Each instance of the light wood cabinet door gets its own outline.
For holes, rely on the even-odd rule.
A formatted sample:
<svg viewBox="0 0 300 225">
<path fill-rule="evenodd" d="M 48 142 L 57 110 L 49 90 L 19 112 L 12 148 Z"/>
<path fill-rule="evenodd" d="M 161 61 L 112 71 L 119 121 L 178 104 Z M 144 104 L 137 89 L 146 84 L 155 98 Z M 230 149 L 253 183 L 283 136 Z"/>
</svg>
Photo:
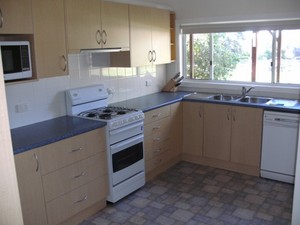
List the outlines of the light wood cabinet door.
<svg viewBox="0 0 300 225">
<path fill-rule="evenodd" d="M 64 10 L 64 6 L 63 1 L 59 0 L 33 0 L 34 32 L 35 58 L 36 63 L 37 75 L 39 78 L 64 75 L 68 74 L 67 53 L 66 44 L 65 29 Z"/>
<path fill-rule="evenodd" d="M 261 145 L 263 110 L 259 108 L 241 107 L 232 107 L 232 123 L 231 146 L 231 161 L 237 163 L 245 165 L 253 166 L 259 168 L 261 149 Z"/>
<path fill-rule="evenodd" d="M 140 6 L 130 5 L 129 9 L 130 15 L 130 50 L 131 66 L 149 65 L 153 63 L 150 61 L 152 48 L 151 33 L 152 26 L 151 23 L 151 8 L 147 7 Z"/>
<path fill-rule="evenodd" d="M 15 161 L 17 177 L 22 209 L 24 224 L 27 225 L 36 225 L 47 224 L 46 212 L 43 193 L 42 179 L 40 173 L 39 168 L 38 155 L 37 150 L 31 150 L 26 152 L 15 155 Z"/>
<path fill-rule="evenodd" d="M 195 156 L 202 156 L 203 154 L 203 105 L 202 103 L 192 102 L 183 102 L 183 151 L 182 149 L 183 154 L 187 154 Z"/>
<path fill-rule="evenodd" d="M 151 10 L 152 22 L 152 40 L 153 62 L 155 64 L 161 64 L 170 63 L 171 59 L 170 51 L 170 15 L 169 11 L 161 9 L 152 8 Z"/>
<path fill-rule="evenodd" d="M 31 0 L 0 0 L 0 34 L 32 34 L 33 32 L 32 8 L 32 5 Z"/>
<path fill-rule="evenodd" d="M 204 104 L 204 143 L 203 154 L 205 157 L 222 160 L 226 161 L 230 161 L 230 151 L 231 129 L 231 106 L 226 105 L 212 104 Z"/>
<path fill-rule="evenodd" d="M 79 52 L 80 49 L 86 49 L 101 48 L 101 0 L 65 0 L 66 14 L 66 20 L 68 49 L 69 53 L 75 52 Z"/>
<path fill-rule="evenodd" d="M 103 48 L 111 48 L 118 47 L 129 48 L 129 8 L 127 4 L 116 3 L 112 2 L 103 1 L 101 6 L 102 14 L 101 12 L 102 18 L 101 16 L 102 28 Z"/>
<path fill-rule="evenodd" d="M 171 150 L 172 157 L 180 155 L 182 151 L 183 137 L 183 109 L 182 104 L 180 101 L 179 103 L 175 103 L 171 105 L 170 127 L 171 133 L 170 137 L 171 141 L 170 140 Z"/>
</svg>

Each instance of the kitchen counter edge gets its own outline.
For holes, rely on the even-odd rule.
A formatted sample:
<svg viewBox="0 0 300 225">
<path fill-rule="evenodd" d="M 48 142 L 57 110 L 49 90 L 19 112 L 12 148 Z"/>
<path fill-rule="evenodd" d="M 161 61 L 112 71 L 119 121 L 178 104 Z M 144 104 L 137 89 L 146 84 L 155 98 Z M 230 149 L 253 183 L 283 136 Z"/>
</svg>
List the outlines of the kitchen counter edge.
<svg viewBox="0 0 300 225">
<path fill-rule="evenodd" d="M 15 155 L 24 152 L 56 142 L 61 140 L 81 134 L 87 132 L 100 128 L 105 127 L 106 123 L 101 121 L 91 120 L 76 117 L 68 116 L 63 116 L 52 119 L 21 127 L 11 129 L 11 135 L 13 148 L 13 152 Z"/>
</svg>

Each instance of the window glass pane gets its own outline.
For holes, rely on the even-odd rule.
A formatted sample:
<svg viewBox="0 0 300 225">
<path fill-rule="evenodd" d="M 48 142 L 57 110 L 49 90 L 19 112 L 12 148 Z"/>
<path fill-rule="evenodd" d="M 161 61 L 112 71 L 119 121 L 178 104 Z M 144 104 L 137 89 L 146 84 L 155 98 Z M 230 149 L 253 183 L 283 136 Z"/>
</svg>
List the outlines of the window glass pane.
<svg viewBox="0 0 300 225">
<path fill-rule="evenodd" d="M 228 32 L 226 33 L 217 33 L 213 35 L 213 75 L 214 73 L 213 79 L 217 80 L 246 81 L 251 82 L 251 58 L 252 36 L 252 32 Z"/>
<path fill-rule="evenodd" d="M 300 30 L 283 30 L 282 33 L 281 51 L 280 64 L 281 64 L 280 69 L 279 83 L 287 83 L 300 84 Z"/>
<path fill-rule="evenodd" d="M 194 34 L 192 35 L 187 35 L 186 42 L 187 46 L 186 51 L 187 63 L 186 67 L 188 78 L 201 79 L 210 79 L 210 59 L 209 55 L 210 51 L 210 46 L 209 42 L 210 38 L 210 34 Z M 192 51 L 190 48 L 190 43 L 192 43 Z"/>
<path fill-rule="evenodd" d="M 256 66 L 256 82 L 258 82 L 271 83 L 272 79 L 272 69 L 271 65 L 272 61 L 272 54 L 273 32 L 275 31 L 261 31 L 257 32 L 257 41 L 256 45 L 257 49 Z"/>
</svg>

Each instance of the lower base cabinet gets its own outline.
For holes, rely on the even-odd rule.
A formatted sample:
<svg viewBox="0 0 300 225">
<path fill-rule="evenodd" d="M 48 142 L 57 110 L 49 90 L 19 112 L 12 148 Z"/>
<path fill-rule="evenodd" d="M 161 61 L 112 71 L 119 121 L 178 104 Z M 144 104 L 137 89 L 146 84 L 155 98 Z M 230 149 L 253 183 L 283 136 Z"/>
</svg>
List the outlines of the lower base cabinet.
<svg viewBox="0 0 300 225">
<path fill-rule="evenodd" d="M 184 114 L 183 131 L 183 153 L 182 158 L 187 161 L 219 168 L 230 170 L 255 176 L 259 176 L 261 144 L 263 109 L 259 108 L 235 106 L 219 104 L 188 102 L 183 102 L 184 107 L 183 110 Z"/>
<path fill-rule="evenodd" d="M 106 152 L 105 133 L 104 128 L 101 128 L 35 149 L 15 155 L 15 160 L 19 189 L 23 216 L 25 225 L 71 225 L 79 223 L 87 217 L 92 215 L 106 206 L 106 199 L 108 192 L 108 185 Z"/>
</svg>

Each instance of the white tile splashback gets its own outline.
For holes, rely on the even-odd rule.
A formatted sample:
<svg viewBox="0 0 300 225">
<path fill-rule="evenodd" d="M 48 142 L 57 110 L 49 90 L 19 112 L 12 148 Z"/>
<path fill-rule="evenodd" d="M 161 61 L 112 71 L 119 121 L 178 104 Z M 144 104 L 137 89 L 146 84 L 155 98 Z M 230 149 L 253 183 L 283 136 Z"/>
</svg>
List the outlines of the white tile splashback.
<svg viewBox="0 0 300 225">
<path fill-rule="evenodd" d="M 10 128 L 14 128 L 27 125 L 49 119 L 61 116 L 66 115 L 64 91 L 68 89 L 96 84 L 104 83 L 112 93 L 109 97 L 109 102 L 112 103 L 150 94 L 159 92 L 166 83 L 166 65 L 140 67 L 136 68 L 122 68 L 100 67 L 95 67 L 91 61 L 91 54 L 86 53 L 84 54 L 75 54 L 69 55 L 69 75 L 60 77 L 46 78 L 37 81 L 15 84 L 10 84 L 6 85 L 6 92 L 10 124 Z M 22 112 L 17 112 L 17 105 L 24 104 L 28 106 L 28 111 Z M 146 80 L 151 80 L 151 86 L 146 86 Z"/>
</svg>

